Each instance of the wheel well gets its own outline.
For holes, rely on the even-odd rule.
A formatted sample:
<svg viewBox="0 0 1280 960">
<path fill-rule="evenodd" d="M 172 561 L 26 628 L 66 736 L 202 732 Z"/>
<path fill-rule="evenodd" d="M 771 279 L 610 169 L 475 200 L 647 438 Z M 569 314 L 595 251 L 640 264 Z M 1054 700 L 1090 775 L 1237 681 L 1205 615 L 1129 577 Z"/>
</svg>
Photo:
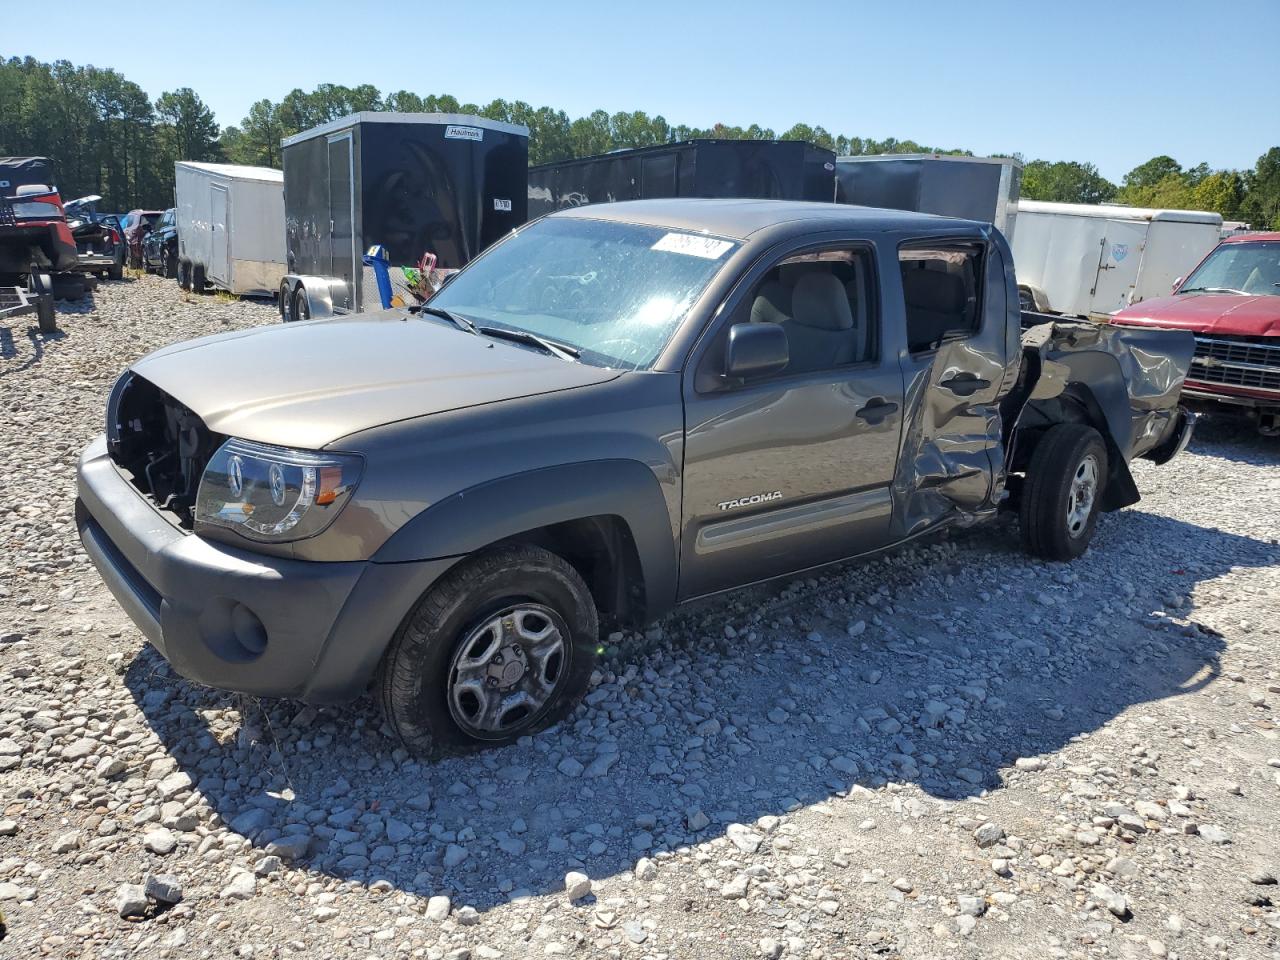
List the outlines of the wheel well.
<svg viewBox="0 0 1280 960">
<path fill-rule="evenodd" d="M 1025 473 L 1036 447 L 1049 428 L 1060 423 L 1081 423 L 1097 430 L 1107 448 L 1108 460 L 1107 479 L 1101 502 L 1101 510 L 1112 511 L 1139 501 L 1137 489 L 1124 456 L 1111 433 L 1109 426 L 1096 399 L 1086 386 L 1073 382 L 1057 397 L 1027 402 L 1015 430 L 1013 453 L 1009 468 L 1011 473 Z M 1018 484 L 1010 486 L 1016 495 Z"/>
<path fill-rule="evenodd" d="M 595 601 L 602 624 L 612 627 L 635 627 L 645 621 L 646 598 L 643 572 L 632 533 L 622 517 L 609 515 L 583 518 L 562 522 L 508 537 L 493 546 L 515 543 L 534 544 L 555 553 L 571 564 L 587 584 Z"/>
</svg>

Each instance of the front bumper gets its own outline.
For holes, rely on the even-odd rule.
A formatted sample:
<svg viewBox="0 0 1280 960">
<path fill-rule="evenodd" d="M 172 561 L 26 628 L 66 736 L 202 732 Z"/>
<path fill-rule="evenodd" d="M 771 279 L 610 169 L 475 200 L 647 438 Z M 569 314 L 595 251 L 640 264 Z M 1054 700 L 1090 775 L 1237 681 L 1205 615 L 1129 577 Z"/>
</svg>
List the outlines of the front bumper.
<svg viewBox="0 0 1280 960">
<path fill-rule="evenodd" d="M 105 438 L 100 437 L 85 450 L 78 465 L 76 517 L 82 543 L 114 596 L 146 637 L 183 677 L 209 686 L 263 696 L 295 698 L 318 703 L 341 702 L 364 691 L 390 639 L 418 597 L 456 561 L 456 557 L 390 565 L 365 561 L 326 563 L 273 557 L 209 541 L 176 528 L 125 480 L 108 457 Z"/>
<path fill-rule="evenodd" d="M 1271 407 L 1280 408 L 1280 392 L 1245 388 L 1196 380 L 1188 376 L 1182 391 L 1184 397 L 1236 406 L 1257 407 Z"/>
</svg>

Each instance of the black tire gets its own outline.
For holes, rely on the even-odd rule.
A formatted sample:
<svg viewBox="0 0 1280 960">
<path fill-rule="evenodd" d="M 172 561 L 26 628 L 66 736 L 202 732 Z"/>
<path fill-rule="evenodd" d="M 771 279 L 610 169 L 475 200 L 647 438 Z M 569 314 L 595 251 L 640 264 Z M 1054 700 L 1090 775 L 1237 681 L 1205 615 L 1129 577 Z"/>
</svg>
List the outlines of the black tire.
<svg viewBox="0 0 1280 960">
<path fill-rule="evenodd" d="M 55 302 L 52 293 L 52 278 L 47 274 L 32 270 L 28 280 L 28 291 L 36 300 L 37 312 L 37 321 L 40 331 L 47 333 L 52 333 L 57 331 Z"/>
<path fill-rule="evenodd" d="M 123 279 L 124 275 L 124 265 L 122 261 L 113 264 L 107 271 L 107 278 L 113 281 L 119 281 Z"/>
<path fill-rule="evenodd" d="M 165 275 L 170 278 L 177 279 L 179 276 L 179 259 L 175 252 L 164 251 L 162 255 L 165 267 Z"/>
<path fill-rule="evenodd" d="M 291 319 L 294 321 L 305 321 L 311 318 L 308 299 L 304 290 L 300 285 L 295 292 L 292 299 Z"/>
<path fill-rule="evenodd" d="M 191 289 L 191 262 L 186 258 L 180 258 L 177 267 L 177 278 L 178 284 L 183 291 Z"/>
<path fill-rule="evenodd" d="M 374 686 L 387 722 L 409 750 L 423 757 L 447 751 L 508 743 L 551 725 L 567 714 L 583 696 L 597 659 L 598 618 L 590 592 L 577 571 L 562 558 L 538 546 L 516 545 L 493 550 L 463 561 L 424 594 L 402 624 L 384 656 Z M 454 665 L 483 642 L 483 626 L 494 621 L 507 622 L 506 611 L 533 607 L 550 612 L 543 620 L 562 637 L 561 652 L 550 693 L 540 707 L 480 735 L 460 722 L 466 711 L 467 685 L 455 684 Z M 495 657 L 518 645 L 504 633 L 492 645 L 502 644 Z M 517 657 L 525 664 L 520 680 L 529 672 L 527 649 Z M 485 670 L 493 670 L 500 660 L 489 660 Z M 485 679 L 486 684 L 504 681 Z"/>
<path fill-rule="evenodd" d="M 1087 550 L 1095 531 L 1108 468 L 1108 455 L 1102 436 L 1092 427 L 1077 422 L 1054 425 L 1042 435 L 1033 452 L 1021 493 L 1020 524 L 1024 546 L 1031 553 L 1049 560 L 1064 561 L 1075 559 Z M 1087 487 L 1087 505 L 1082 501 Z"/>
<path fill-rule="evenodd" d="M 204 294 L 207 284 L 205 267 L 203 263 L 193 261 L 190 269 L 191 292 L 199 294 Z"/>
<path fill-rule="evenodd" d="M 282 322 L 287 323 L 292 320 L 290 296 L 287 284 L 282 282 L 281 286 L 277 294 L 277 306 Z"/>
<path fill-rule="evenodd" d="M 37 318 L 39 330 L 45 333 L 53 333 L 57 331 L 56 313 L 54 301 L 52 296 L 45 295 L 39 298 L 37 302 Z"/>
</svg>

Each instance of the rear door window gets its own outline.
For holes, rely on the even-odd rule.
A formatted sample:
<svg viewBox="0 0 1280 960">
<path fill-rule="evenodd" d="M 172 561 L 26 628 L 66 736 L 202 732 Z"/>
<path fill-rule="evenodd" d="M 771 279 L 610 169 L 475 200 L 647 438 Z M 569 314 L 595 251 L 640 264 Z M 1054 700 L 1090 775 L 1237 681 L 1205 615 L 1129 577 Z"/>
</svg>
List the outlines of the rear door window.
<svg viewBox="0 0 1280 960">
<path fill-rule="evenodd" d="M 929 351 L 950 340 L 964 338 L 978 331 L 980 320 L 980 282 L 983 246 L 980 242 L 936 242 L 905 245 L 899 251 L 909 350 L 914 353 Z"/>
</svg>

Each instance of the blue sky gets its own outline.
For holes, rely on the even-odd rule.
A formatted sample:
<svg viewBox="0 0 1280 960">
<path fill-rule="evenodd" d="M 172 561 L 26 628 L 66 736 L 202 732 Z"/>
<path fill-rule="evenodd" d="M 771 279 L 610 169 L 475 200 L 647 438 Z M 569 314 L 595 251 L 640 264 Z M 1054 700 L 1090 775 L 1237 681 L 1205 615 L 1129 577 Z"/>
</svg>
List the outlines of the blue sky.
<svg viewBox="0 0 1280 960">
<path fill-rule="evenodd" d="M 252 101 L 327 82 L 441 93 L 480 103 L 499 97 L 565 109 L 573 117 L 595 110 L 641 110 L 693 126 L 762 124 L 780 132 L 799 121 L 849 135 L 908 138 L 934 145 L 1094 162 L 1112 180 L 1153 155 L 1167 152 L 1185 165 L 1246 168 L 1280 139 L 1279 0 L 1238 0 L 1216 5 L 1178 0 L 1004 0 L 861 2 L 850 0 L 716 3 L 588 0 L 442 3 L 280 2 L 102 3 L 59 0 L 41 7 L 39 30 L 22 31 L 20 42 L 0 36 L 0 53 L 115 67 L 153 96 L 180 86 L 193 86 L 224 124 L 238 123 Z"/>
</svg>

